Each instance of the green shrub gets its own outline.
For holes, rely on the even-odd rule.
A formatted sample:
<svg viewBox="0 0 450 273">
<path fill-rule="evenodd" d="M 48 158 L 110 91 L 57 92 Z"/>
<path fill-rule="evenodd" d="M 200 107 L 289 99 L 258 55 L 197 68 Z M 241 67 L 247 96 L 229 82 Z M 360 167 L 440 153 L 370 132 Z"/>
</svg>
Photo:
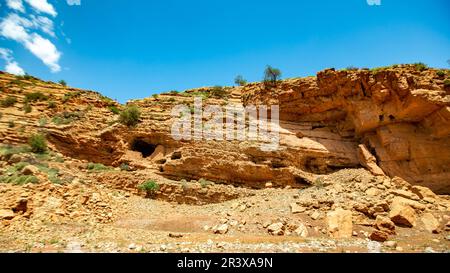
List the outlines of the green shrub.
<svg viewBox="0 0 450 273">
<path fill-rule="evenodd" d="M 24 112 L 27 113 L 31 113 L 32 111 L 32 106 L 30 104 L 26 103 L 23 107 Z"/>
<path fill-rule="evenodd" d="M 43 117 L 39 119 L 38 123 L 40 127 L 42 127 L 46 126 L 47 122 L 47 118 Z"/>
<path fill-rule="evenodd" d="M 88 170 L 93 171 L 107 171 L 111 169 L 111 168 L 99 163 L 88 163 L 87 168 Z"/>
<path fill-rule="evenodd" d="M 202 178 L 203 179 L 201 179 L 198 181 L 203 189 L 204 188 L 205 188 L 213 184 L 213 183 Z"/>
<path fill-rule="evenodd" d="M 36 177 L 32 175 L 23 175 L 15 174 L 11 176 L 5 176 L 7 175 L 1 176 L 0 177 L 0 182 L 3 183 L 8 183 L 16 185 L 23 185 L 32 183 L 33 184 L 39 183 L 39 179 Z"/>
<path fill-rule="evenodd" d="M 76 92 L 70 92 L 65 94 L 62 100 L 65 103 L 69 101 L 74 98 L 81 96 L 82 92 L 78 91 Z"/>
<path fill-rule="evenodd" d="M 123 171 L 130 171 L 130 166 L 128 164 L 124 163 L 123 162 L 120 166 L 120 169 Z"/>
<path fill-rule="evenodd" d="M 172 95 L 176 95 L 179 94 L 179 91 L 175 90 L 170 90 L 172 91 L 167 92 Z"/>
<path fill-rule="evenodd" d="M 282 74 L 280 70 L 276 68 L 274 68 L 269 65 L 268 65 L 265 70 L 264 75 L 264 80 L 263 78 L 264 83 L 269 84 L 276 84 L 280 79 Z"/>
<path fill-rule="evenodd" d="M 40 92 L 36 92 L 32 93 L 29 93 L 25 95 L 25 102 L 29 103 L 32 102 L 40 101 L 44 101 L 48 100 L 48 98 L 47 96 Z"/>
<path fill-rule="evenodd" d="M 50 109 L 53 109 L 57 107 L 56 102 L 54 101 L 50 101 L 49 100 L 48 105 L 47 107 Z"/>
<path fill-rule="evenodd" d="M 40 171 L 46 174 L 47 174 L 48 179 L 53 183 L 56 184 L 63 184 L 63 182 L 59 177 L 60 172 L 58 169 L 52 168 L 49 167 L 48 164 L 39 164 L 37 166 Z"/>
<path fill-rule="evenodd" d="M 7 108 L 5 107 L 10 107 L 14 106 L 17 102 L 17 99 L 15 97 L 11 96 L 7 96 L 6 98 L 0 101 L 0 104 L 1 106 Z"/>
<path fill-rule="evenodd" d="M 417 63 L 414 64 L 415 69 L 421 72 L 427 70 L 428 68 L 429 67 L 425 64 L 421 62 Z"/>
<path fill-rule="evenodd" d="M 437 72 L 436 74 L 438 74 L 436 75 L 442 78 L 443 77 L 446 75 L 446 71 L 442 70 L 438 71 Z"/>
<path fill-rule="evenodd" d="M 84 117 L 84 113 L 80 111 L 76 112 L 64 112 L 61 114 L 55 115 L 52 119 L 53 123 L 57 125 L 66 125 L 71 123 Z"/>
<path fill-rule="evenodd" d="M 18 163 L 13 166 L 15 172 L 16 171 L 21 172 L 25 167 L 29 165 L 27 162 L 20 162 Z"/>
<path fill-rule="evenodd" d="M 34 153 L 38 154 L 42 154 L 46 152 L 47 150 L 47 142 L 45 136 L 41 134 L 34 134 L 36 135 L 32 135 L 28 140 L 28 143 L 31 148 L 31 151 Z"/>
<path fill-rule="evenodd" d="M 444 86 L 446 87 L 450 87 L 450 78 L 446 78 L 448 79 L 444 80 Z"/>
<path fill-rule="evenodd" d="M 357 67 L 353 66 L 348 66 L 346 69 L 346 70 L 351 71 L 355 71 L 359 70 Z"/>
<path fill-rule="evenodd" d="M 67 85 L 66 81 L 62 80 L 61 79 L 58 83 L 63 86 L 66 87 L 64 86 L 68 86 Z"/>
<path fill-rule="evenodd" d="M 108 106 L 109 109 L 113 114 L 118 115 L 120 114 L 120 110 L 115 106 Z"/>
<path fill-rule="evenodd" d="M 239 75 L 237 77 L 236 75 L 235 81 L 234 81 L 236 85 L 240 86 L 244 86 L 248 83 L 247 82 L 243 77 L 244 76 Z"/>
<path fill-rule="evenodd" d="M 159 187 L 158 183 L 154 180 L 149 180 L 138 186 L 138 189 L 146 192 L 150 194 L 152 194 L 159 190 L 160 187 Z"/>
<path fill-rule="evenodd" d="M 7 156 L 7 157 L 16 154 L 26 153 L 30 150 L 28 146 L 22 145 L 24 146 L 12 146 L 9 145 L 5 146 L 0 146 L 0 155 Z"/>
<path fill-rule="evenodd" d="M 141 113 L 140 109 L 136 106 L 132 105 L 133 106 L 128 106 L 120 113 L 119 122 L 129 127 L 133 127 L 137 125 L 138 124 L 140 119 Z"/>
<path fill-rule="evenodd" d="M 211 96 L 217 98 L 223 98 L 227 97 L 227 91 L 221 86 L 214 86 L 210 91 Z"/>
</svg>

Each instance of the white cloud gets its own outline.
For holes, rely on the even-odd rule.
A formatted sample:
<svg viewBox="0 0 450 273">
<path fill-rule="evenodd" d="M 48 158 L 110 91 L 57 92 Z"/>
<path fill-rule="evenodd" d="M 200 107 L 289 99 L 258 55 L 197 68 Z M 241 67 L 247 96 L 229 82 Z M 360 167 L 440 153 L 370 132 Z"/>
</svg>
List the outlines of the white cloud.
<svg viewBox="0 0 450 273">
<path fill-rule="evenodd" d="M 57 13 L 55 9 L 52 4 L 48 3 L 47 0 L 24 0 L 37 11 L 42 13 L 46 13 L 53 16 L 53 17 L 57 16 Z"/>
<path fill-rule="evenodd" d="M 52 42 L 36 33 L 29 33 L 27 29 L 30 28 L 35 28 L 44 29 L 51 26 L 51 31 L 53 28 L 53 23 L 49 24 L 40 22 L 45 20 L 32 17 L 32 21 L 14 14 L 11 14 L 0 23 L 0 35 L 6 38 L 14 40 L 20 43 L 33 54 L 49 67 L 52 72 L 59 72 L 61 69 L 59 61 L 61 54 Z"/>
<path fill-rule="evenodd" d="M 30 52 L 42 61 L 45 65 L 49 67 L 52 72 L 58 72 L 62 69 L 59 63 L 62 54 L 57 48 L 53 42 L 44 37 L 57 38 L 55 31 L 54 19 L 58 14 L 54 6 L 47 0 L 5 0 L 6 6 L 9 10 L 0 19 L 0 37 L 12 40 L 21 44 Z M 6 63 L 5 69 L 9 72 L 17 74 L 23 74 L 23 70 L 13 58 L 12 53 L 9 49 L 4 49 L 0 48 L 0 60 L 4 59 Z M 71 6 L 77 6 L 81 5 L 81 0 L 62 0 Z M 61 30 L 63 37 L 70 45 L 71 41 Z"/>
<path fill-rule="evenodd" d="M 25 71 L 21 68 L 17 62 L 13 61 L 14 62 L 8 63 L 5 67 L 5 71 L 12 74 L 17 75 L 25 75 Z"/>
<path fill-rule="evenodd" d="M 81 0 L 67 0 L 67 4 L 71 6 L 76 5 L 78 6 L 81 5 Z"/>
<path fill-rule="evenodd" d="M 25 47 L 33 53 L 37 57 L 43 61 L 51 70 L 53 72 L 58 72 L 62 70 L 59 64 L 59 60 L 61 56 L 61 54 L 57 49 L 54 44 L 50 41 L 37 34 L 32 34 L 30 39 L 25 43 Z"/>
<path fill-rule="evenodd" d="M 14 10 L 22 12 L 26 12 L 25 11 L 22 0 L 6 0 L 6 3 L 8 7 Z"/>
<path fill-rule="evenodd" d="M 6 72 L 17 75 L 23 75 L 26 73 L 25 72 L 13 58 L 12 55 L 12 51 L 8 49 L 2 48 L 0 48 L 0 58 L 4 60 L 6 62 L 5 69 Z"/>
<path fill-rule="evenodd" d="M 48 18 L 43 16 L 39 16 L 31 15 L 32 23 L 33 24 L 35 28 L 37 28 L 41 30 L 45 33 L 53 37 L 55 37 L 54 29 L 54 25 L 53 21 Z"/>
</svg>

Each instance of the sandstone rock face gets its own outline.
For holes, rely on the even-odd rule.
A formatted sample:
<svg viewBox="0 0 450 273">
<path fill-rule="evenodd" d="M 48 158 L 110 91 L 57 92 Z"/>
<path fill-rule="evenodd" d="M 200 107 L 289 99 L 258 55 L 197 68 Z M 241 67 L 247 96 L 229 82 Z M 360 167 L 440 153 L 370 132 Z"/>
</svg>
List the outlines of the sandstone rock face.
<svg viewBox="0 0 450 273">
<path fill-rule="evenodd" d="M 259 188 L 263 188 L 266 184 L 275 187 L 289 186 L 298 188 L 310 185 L 317 179 L 317 175 L 328 174 L 340 169 L 364 166 L 376 175 L 398 176 L 412 184 L 428 187 L 437 193 L 450 193 L 450 98 L 449 91 L 434 69 L 419 71 L 413 66 L 404 65 L 375 72 L 366 70 L 346 71 L 324 70 L 313 77 L 285 80 L 270 88 L 261 83 L 254 83 L 241 87 L 225 88 L 228 98 L 227 102 L 248 105 L 280 105 L 280 124 L 272 126 L 280 135 L 280 149 L 271 152 L 260 150 L 262 141 L 176 141 L 170 133 L 174 120 L 170 113 L 177 104 L 192 105 L 196 94 L 205 94 L 204 104 L 223 106 L 226 99 L 209 96 L 211 88 L 201 88 L 178 94 L 172 93 L 130 102 L 140 107 L 142 111 L 141 123 L 131 129 L 117 123 L 117 117 L 108 107 L 122 107 L 97 93 L 80 90 L 35 80 L 21 80 L 21 87 L 15 83 L 16 78 L 9 74 L 0 74 L 0 84 L 5 92 L 0 92 L 0 100 L 12 95 L 18 99 L 18 105 L 8 108 L 1 108 L 0 137 L 5 144 L 25 143 L 29 135 L 39 130 L 45 130 L 52 149 L 66 156 L 117 167 L 124 163 L 138 169 L 157 169 L 166 177 L 177 180 L 205 179 L 217 182 Z M 33 92 L 41 92 L 56 103 L 56 108 L 48 108 L 46 102 L 36 102 L 32 105 L 35 111 L 25 115 L 21 109 L 24 103 L 24 96 Z M 23 134 L 7 126 L 10 119 L 14 119 L 23 129 Z M 55 124 L 55 117 L 70 117 L 67 123 Z M 148 155 L 136 144 L 145 144 Z"/>
<path fill-rule="evenodd" d="M 357 143 L 352 150 L 354 155 L 363 151 L 357 149 L 359 144 L 365 144 L 369 153 L 375 156 L 377 165 L 389 176 L 398 176 L 413 184 L 419 184 L 430 188 L 436 192 L 443 193 L 449 192 L 450 143 L 449 138 L 450 113 L 449 104 L 450 100 L 449 89 L 443 86 L 435 71 L 419 72 L 409 65 L 373 73 L 369 71 L 337 71 L 331 69 L 320 72 L 316 78 L 295 79 L 283 82 L 279 88 L 278 95 L 274 97 L 265 94 L 270 92 L 259 92 L 261 86 L 251 85 L 245 88 L 245 102 L 249 104 L 268 103 L 280 105 L 280 119 L 294 123 L 302 122 L 311 124 L 310 128 L 299 128 L 301 136 L 323 144 L 331 154 L 338 150 L 347 151 L 344 147 L 358 136 L 362 138 L 362 143 Z M 363 156 L 363 165 L 373 162 L 370 157 Z M 350 159 L 351 153 L 346 152 L 341 156 L 343 164 L 343 157 Z M 347 160 L 346 164 L 353 164 L 352 160 Z"/>
<path fill-rule="evenodd" d="M 328 231 L 333 238 L 351 238 L 353 233 L 352 212 L 347 210 L 339 209 L 328 213 L 327 216 Z"/>
</svg>

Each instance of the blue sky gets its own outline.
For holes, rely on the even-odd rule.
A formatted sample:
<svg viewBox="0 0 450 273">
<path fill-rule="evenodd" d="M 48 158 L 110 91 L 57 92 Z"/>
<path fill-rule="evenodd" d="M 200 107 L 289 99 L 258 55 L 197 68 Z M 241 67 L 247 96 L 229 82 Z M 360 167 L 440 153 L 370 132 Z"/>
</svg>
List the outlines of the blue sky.
<svg viewBox="0 0 450 273">
<path fill-rule="evenodd" d="M 446 0 L 381 0 L 381 6 L 369 6 L 366 0 L 279 0 L 275 1 L 261 0 L 107 0 L 0 0 L 0 50 L 0 58 L 0 70 L 9 64 L 15 64 L 28 73 L 43 79 L 56 81 L 63 79 L 72 86 L 100 92 L 121 102 L 131 99 L 148 97 L 155 93 L 214 85 L 232 85 L 235 75 L 242 74 L 248 81 L 260 81 L 266 64 L 281 68 L 284 78 L 312 75 L 327 67 L 345 68 L 349 66 L 374 67 L 398 63 L 409 63 L 422 61 L 433 67 L 449 67 L 447 61 L 450 57 L 450 2 Z M 4 30 L 6 19 L 25 28 L 27 36 L 20 37 Z M 16 7 L 18 2 L 22 3 L 22 9 Z M 28 18 L 28 22 L 16 18 Z"/>
</svg>

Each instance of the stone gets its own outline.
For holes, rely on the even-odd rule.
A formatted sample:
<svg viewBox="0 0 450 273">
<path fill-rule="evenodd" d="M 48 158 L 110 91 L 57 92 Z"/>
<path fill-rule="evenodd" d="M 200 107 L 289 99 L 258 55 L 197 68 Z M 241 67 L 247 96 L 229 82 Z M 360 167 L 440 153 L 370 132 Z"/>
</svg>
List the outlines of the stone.
<svg viewBox="0 0 450 273">
<path fill-rule="evenodd" d="M 380 190 L 376 188 L 369 188 L 366 192 L 365 191 L 366 195 L 374 197 L 379 195 L 380 194 Z"/>
<path fill-rule="evenodd" d="M 213 232 L 216 234 L 225 234 L 227 233 L 229 228 L 227 224 L 220 224 L 222 225 L 217 225 L 213 227 Z"/>
<path fill-rule="evenodd" d="M 381 168 L 377 165 L 377 161 L 374 155 L 370 153 L 368 149 L 364 144 L 360 144 L 358 147 L 358 154 L 357 152 L 358 159 L 361 165 L 367 168 L 373 175 L 378 176 L 384 176 L 385 174 Z"/>
<path fill-rule="evenodd" d="M 9 158 L 8 163 L 13 164 L 15 164 L 21 162 L 23 159 L 21 155 L 17 154 L 14 154 Z"/>
<path fill-rule="evenodd" d="M 0 220 L 10 220 L 14 218 L 15 216 L 14 212 L 12 211 L 14 210 L 8 209 L 0 209 Z"/>
<path fill-rule="evenodd" d="M 136 244 L 133 243 L 129 245 L 128 248 L 129 250 L 133 250 L 136 249 L 137 245 L 136 247 Z"/>
<path fill-rule="evenodd" d="M 378 230 L 374 230 L 371 234 L 369 238 L 370 238 L 370 240 L 378 242 L 384 242 L 388 240 L 389 234 L 383 231 Z"/>
<path fill-rule="evenodd" d="M 385 241 L 383 244 L 385 247 L 394 249 L 397 248 L 397 242 L 395 241 Z"/>
<path fill-rule="evenodd" d="M 316 220 L 318 220 L 322 218 L 322 214 L 318 211 L 315 211 L 310 215 L 311 219 Z"/>
<path fill-rule="evenodd" d="M 400 204 L 404 205 L 409 206 L 417 210 L 421 211 L 425 210 L 427 206 L 417 201 L 412 200 L 405 198 L 397 196 L 398 197 L 394 197 L 392 201 L 391 206 L 392 207 L 393 205 Z"/>
<path fill-rule="evenodd" d="M 418 200 L 420 200 L 419 196 L 418 196 L 414 193 L 409 191 L 401 190 L 391 190 L 393 191 L 389 192 L 395 196 L 398 196 L 409 199 L 417 201 Z"/>
<path fill-rule="evenodd" d="M 432 191 L 428 188 L 420 186 L 413 186 L 410 190 L 422 199 L 427 198 L 436 199 L 437 197 L 437 195 Z"/>
<path fill-rule="evenodd" d="M 22 174 L 25 175 L 35 175 L 39 173 L 39 169 L 36 166 L 30 165 L 26 166 L 22 169 Z"/>
<path fill-rule="evenodd" d="M 305 238 L 306 238 L 310 235 L 309 234 L 307 227 L 303 224 L 302 223 L 296 228 L 298 229 L 295 229 L 294 233 L 299 236 Z"/>
<path fill-rule="evenodd" d="M 396 225 L 404 227 L 414 227 L 416 224 L 416 213 L 413 208 L 407 205 L 402 204 L 397 202 L 398 203 L 393 203 L 391 206 L 391 212 L 389 213 L 389 217 Z"/>
<path fill-rule="evenodd" d="M 265 185 L 266 188 L 273 188 L 273 183 L 269 182 L 268 181 Z"/>
<path fill-rule="evenodd" d="M 283 223 L 279 222 L 277 223 L 275 223 L 268 226 L 267 229 L 269 233 L 269 234 L 273 235 L 280 236 L 284 235 L 285 227 Z"/>
<path fill-rule="evenodd" d="M 398 187 L 403 188 L 401 187 L 405 187 L 407 188 L 411 187 L 411 184 L 406 181 L 403 179 L 399 177 L 394 177 L 391 181 L 392 183 Z"/>
<path fill-rule="evenodd" d="M 290 206 L 291 208 L 291 212 L 294 214 L 302 213 L 306 211 L 306 208 L 297 204 L 298 203 L 291 203 Z"/>
<path fill-rule="evenodd" d="M 394 235 L 395 233 L 395 224 L 389 218 L 384 216 L 378 215 L 375 221 L 375 225 L 374 223 L 375 228 L 388 234 Z"/>
<path fill-rule="evenodd" d="M 352 212 L 348 210 L 344 210 L 339 208 L 334 211 L 332 211 L 327 214 L 327 219 L 328 231 L 331 237 L 338 239 L 341 238 L 351 238 L 353 233 Z"/>
<path fill-rule="evenodd" d="M 435 234 L 439 233 L 439 228 L 440 224 L 438 220 L 430 213 L 426 213 L 422 215 L 421 220 L 424 225 L 425 229 L 426 230 L 431 233 L 435 233 Z"/>
</svg>

